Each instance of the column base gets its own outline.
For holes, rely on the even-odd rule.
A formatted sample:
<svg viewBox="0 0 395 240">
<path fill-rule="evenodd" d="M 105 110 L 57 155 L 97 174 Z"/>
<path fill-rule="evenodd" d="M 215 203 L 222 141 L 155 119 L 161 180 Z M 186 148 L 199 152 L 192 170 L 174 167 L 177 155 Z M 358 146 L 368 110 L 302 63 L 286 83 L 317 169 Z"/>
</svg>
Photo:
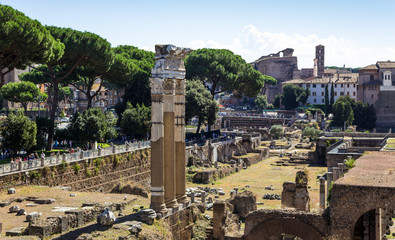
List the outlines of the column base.
<svg viewBox="0 0 395 240">
<path fill-rule="evenodd" d="M 165 203 L 167 208 L 176 209 L 178 210 L 179 208 L 179 204 L 178 204 L 176 199 L 171 199 L 173 200 L 165 201 Z"/>
<path fill-rule="evenodd" d="M 188 197 L 184 194 L 185 195 L 181 195 L 177 196 L 177 202 L 180 204 L 184 204 L 184 205 L 188 203 L 189 201 Z"/>
<path fill-rule="evenodd" d="M 151 203 L 150 206 L 150 208 L 154 210 L 155 212 L 160 213 L 165 215 L 167 213 L 168 209 L 167 209 L 165 204 L 164 203 L 162 204 Z"/>
</svg>

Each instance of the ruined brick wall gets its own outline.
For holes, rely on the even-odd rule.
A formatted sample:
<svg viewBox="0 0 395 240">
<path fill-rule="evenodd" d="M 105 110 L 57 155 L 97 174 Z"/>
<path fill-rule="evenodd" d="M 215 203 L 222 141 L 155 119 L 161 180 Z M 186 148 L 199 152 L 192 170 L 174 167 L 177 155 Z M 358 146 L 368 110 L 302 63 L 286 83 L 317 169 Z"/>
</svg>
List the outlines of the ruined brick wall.
<svg viewBox="0 0 395 240">
<path fill-rule="evenodd" d="M 395 209 L 395 188 L 379 187 L 356 186 L 341 184 L 334 184 L 331 193 L 330 208 L 331 230 L 331 235 L 341 235 L 347 239 L 351 239 L 356 222 L 363 214 L 368 212 L 373 209 L 382 208 Z"/>
<path fill-rule="evenodd" d="M 245 222 L 245 226 L 244 239 L 266 239 L 271 236 L 278 236 L 285 232 L 300 237 L 305 240 L 317 240 L 329 233 L 329 227 L 326 215 L 314 213 L 298 212 L 294 211 L 261 209 L 247 215 Z"/>
<path fill-rule="evenodd" d="M 135 183 L 141 183 L 148 182 L 150 178 L 150 149 L 145 149 L 127 153 L 122 153 L 98 158 L 94 158 L 87 160 L 83 160 L 71 163 L 61 164 L 56 166 L 46 167 L 40 169 L 27 172 L 12 174 L 0 177 L 0 185 L 3 189 L 10 186 L 27 185 L 63 186 L 70 186 L 73 190 L 86 191 L 95 191 L 99 190 L 103 192 L 107 192 L 111 191 L 113 187 L 121 181 L 127 182 L 131 181 Z"/>
</svg>

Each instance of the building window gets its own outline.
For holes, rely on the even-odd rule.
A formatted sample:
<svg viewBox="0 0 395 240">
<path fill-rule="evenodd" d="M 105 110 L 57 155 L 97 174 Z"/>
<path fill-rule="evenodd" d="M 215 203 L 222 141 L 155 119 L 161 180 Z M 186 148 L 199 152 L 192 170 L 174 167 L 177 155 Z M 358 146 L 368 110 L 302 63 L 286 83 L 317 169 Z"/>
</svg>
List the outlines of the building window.
<svg viewBox="0 0 395 240">
<path fill-rule="evenodd" d="M 354 83 L 353 85 L 354 89 L 356 86 Z"/>
<path fill-rule="evenodd" d="M 316 84 L 313 84 L 313 88 L 316 88 Z"/>
<path fill-rule="evenodd" d="M 348 95 L 350 95 L 348 91 L 347 94 Z"/>
<path fill-rule="evenodd" d="M 344 92 L 340 92 L 340 96 L 344 96 Z"/>
<path fill-rule="evenodd" d="M 306 84 L 306 87 L 309 88 L 310 88 L 310 84 Z"/>
<path fill-rule="evenodd" d="M 353 96 L 357 95 L 356 94 L 356 92 L 353 92 Z"/>
<path fill-rule="evenodd" d="M 349 84 L 347 84 L 347 88 L 349 88 Z"/>
<path fill-rule="evenodd" d="M 337 96 L 337 92 L 336 91 L 334 95 Z"/>
<path fill-rule="evenodd" d="M 343 84 L 341 84 L 341 88 L 343 88 Z"/>
<path fill-rule="evenodd" d="M 324 103 L 324 99 L 322 99 L 322 103 Z"/>
<path fill-rule="evenodd" d="M 371 94 L 371 98 L 373 99 L 374 98 L 374 94 Z"/>
<path fill-rule="evenodd" d="M 335 89 L 337 86 L 337 84 L 335 84 Z"/>
<path fill-rule="evenodd" d="M 370 81 L 373 81 L 374 79 L 374 75 L 370 75 Z"/>
<path fill-rule="evenodd" d="M 321 96 L 324 96 L 324 92 L 323 91 Z"/>
<path fill-rule="evenodd" d="M 316 103 L 316 99 L 314 99 L 314 103 Z"/>
<path fill-rule="evenodd" d="M 316 96 L 316 92 L 312 92 L 312 96 Z"/>
</svg>

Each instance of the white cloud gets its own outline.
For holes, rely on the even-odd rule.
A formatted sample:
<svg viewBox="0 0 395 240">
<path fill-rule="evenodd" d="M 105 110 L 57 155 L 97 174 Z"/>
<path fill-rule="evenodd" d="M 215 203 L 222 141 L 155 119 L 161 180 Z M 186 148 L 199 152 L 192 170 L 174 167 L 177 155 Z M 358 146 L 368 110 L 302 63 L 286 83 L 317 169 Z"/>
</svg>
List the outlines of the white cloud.
<svg viewBox="0 0 395 240">
<path fill-rule="evenodd" d="M 251 62 L 262 56 L 272 53 L 276 53 L 286 48 L 292 48 L 295 50 L 294 55 L 298 57 L 298 68 L 306 68 L 313 67 L 313 60 L 315 56 L 315 46 L 321 44 L 325 46 L 325 65 L 330 65 L 343 66 L 343 64 L 349 67 L 363 67 L 374 63 L 379 60 L 389 60 L 391 56 L 395 56 L 395 48 L 390 47 L 381 49 L 377 46 L 361 46 L 357 43 L 353 41 L 345 39 L 341 37 L 331 35 L 327 37 L 323 38 L 314 34 L 304 35 L 296 34 L 262 32 L 253 25 L 248 25 L 244 27 L 239 35 L 228 44 L 211 40 L 206 41 L 200 40 L 196 40 L 188 43 L 187 46 L 193 49 L 202 48 L 222 48 L 229 49 L 237 54 L 241 55 L 246 61 Z"/>
</svg>

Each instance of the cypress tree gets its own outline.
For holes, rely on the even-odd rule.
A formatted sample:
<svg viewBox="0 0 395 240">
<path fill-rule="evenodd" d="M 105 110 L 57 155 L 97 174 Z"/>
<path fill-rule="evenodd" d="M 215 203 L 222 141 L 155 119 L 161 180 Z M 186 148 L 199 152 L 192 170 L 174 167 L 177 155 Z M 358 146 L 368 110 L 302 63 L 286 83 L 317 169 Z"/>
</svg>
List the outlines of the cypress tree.
<svg viewBox="0 0 395 240">
<path fill-rule="evenodd" d="M 325 89 L 325 111 L 327 115 L 329 114 L 330 110 L 329 101 L 329 97 L 328 84 L 326 84 Z"/>
<path fill-rule="evenodd" d="M 334 100 L 334 85 L 332 82 L 331 87 L 330 102 L 329 106 L 330 110 L 328 113 L 332 113 L 333 105 L 335 101 Z"/>
</svg>

